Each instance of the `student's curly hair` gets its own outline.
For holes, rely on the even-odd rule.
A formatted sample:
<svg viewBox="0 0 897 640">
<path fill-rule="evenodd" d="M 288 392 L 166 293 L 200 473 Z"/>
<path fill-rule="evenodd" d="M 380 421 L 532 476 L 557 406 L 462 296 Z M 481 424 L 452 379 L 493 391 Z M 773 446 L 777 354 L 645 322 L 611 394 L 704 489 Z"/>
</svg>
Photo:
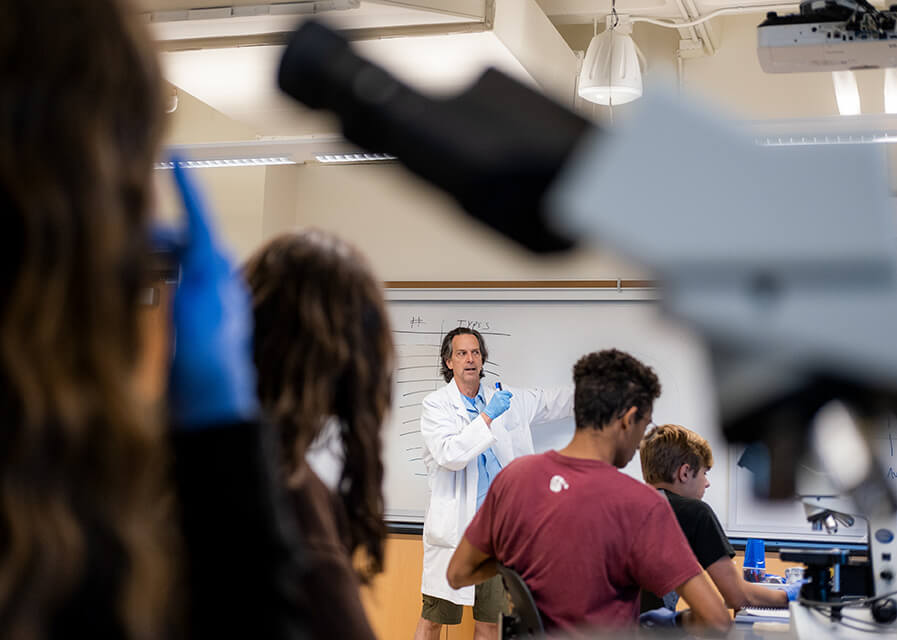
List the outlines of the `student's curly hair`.
<svg viewBox="0 0 897 640">
<path fill-rule="evenodd" d="M 683 464 L 688 464 L 695 474 L 703 467 L 709 469 L 713 466 L 712 451 L 706 439 L 694 432 L 680 425 L 666 424 L 654 428 L 645 435 L 640 445 L 640 457 L 644 481 L 649 484 L 664 482 L 674 483 L 677 472 Z"/>
<path fill-rule="evenodd" d="M 279 432 L 286 476 L 292 473 L 303 460 L 306 452 L 331 416 L 338 421 L 345 460 L 338 491 L 349 520 L 351 550 L 364 549 L 367 563 L 357 571 L 365 583 L 382 569 L 385 528 L 382 490 L 381 427 L 391 402 L 394 355 L 391 332 L 384 304 L 382 290 L 359 251 L 335 236 L 318 230 L 280 235 L 258 250 L 243 267 L 251 291 L 255 324 L 254 357 L 258 373 L 258 392 L 262 407 Z"/>
<path fill-rule="evenodd" d="M 654 371 L 627 353 L 614 349 L 609 349 L 583 356 L 573 367 L 573 376 L 575 385 L 574 412 L 577 429 L 591 428 L 599 430 L 616 418 L 621 417 L 630 407 L 637 406 L 639 418 L 649 410 L 661 391 L 661 386 Z"/>
<path fill-rule="evenodd" d="M 154 413 L 141 405 L 134 383 L 139 347 L 139 296 L 146 274 L 153 163 L 158 152 L 163 119 L 162 82 L 154 52 L 131 7 L 117 0 L 44 0 L 40 2 L 3 2 L 0 6 L 0 205 L 4 220 L 0 241 L 0 614 L 0 637 L 23 639 L 45 637 L 80 606 L 91 603 L 98 610 L 79 614 L 81 620 L 93 615 L 94 629 L 114 627 L 126 638 L 156 638 L 170 630 L 167 605 L 171 585 L 170 514 L 165 496 L 164 431 Z M 68 627 L 64 634 L 89 636 L 91 630 Z"/>
<path fill-rule="evenodd" d="M 441 344 L 440 353 L 440 372 L 446 382 L 450 382 L 453 377 L 453 370 L 448 367 L 446 361 L 452 360 L 453 348 L 453 338 L 459 335 L 471 335 L 475 336 L 478 342 L 484 367 L 488 356 L 488 352 L 483 338 L 480 332 L 475 329 L 459 326 L 449 331 L 444 337 Z M 480 370 L 480 378 L 486 377 L 483 369 Z"/>
</svg>

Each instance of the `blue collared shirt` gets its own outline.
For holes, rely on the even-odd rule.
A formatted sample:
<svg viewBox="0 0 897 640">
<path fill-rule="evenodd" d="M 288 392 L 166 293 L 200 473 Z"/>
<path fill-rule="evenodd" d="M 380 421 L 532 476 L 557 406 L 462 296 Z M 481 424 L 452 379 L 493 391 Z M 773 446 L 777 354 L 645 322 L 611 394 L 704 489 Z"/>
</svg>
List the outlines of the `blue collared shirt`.
<svg viewBox="0 0 897 640">
<path fill-rule="evenodd" d="M 491 447 L 477 456 L 478 476 L 476 509 L 478 510 L 483 502 L 488 491 L 489 486 L 502 467 Z M 481 391 L 474 399 L 461 394 L 467 405 L 468 416 L 471 422 L 478 417 L 485 407 L 485 401 Z"/>
</svg>

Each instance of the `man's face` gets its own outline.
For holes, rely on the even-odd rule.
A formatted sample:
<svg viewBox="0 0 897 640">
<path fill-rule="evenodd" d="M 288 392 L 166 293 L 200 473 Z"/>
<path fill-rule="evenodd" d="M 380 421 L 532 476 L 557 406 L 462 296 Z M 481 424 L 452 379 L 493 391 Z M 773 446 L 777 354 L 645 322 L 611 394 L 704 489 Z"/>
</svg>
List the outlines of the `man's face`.
<svg viewBox="0 0 897 640">
<path fill-rule="evenodd" d="M 689 468 L 684 480 L 680 479 L 679 486 L 677 487 L 679 495 L 699 500 L 703 498 L 705 491 L 710 485 L 707 475 L 709 469 L 703 466 L 695 473 Z"/>
<path fill-rule="evenodd" d="M 479 386 L 480 373 L 483 367 L 483 362 L 479 344 L 476 336 L 469 334 L 461 334 L 453 337 L 452 342 L 452 354 L 451 359 L 446 361 L 447 367 L 452 370 L 454 378 L 459 385 L 466 387 Z"/>
<path fill-rule="evenodd" d="M 653 425 L 653 407 L 649 407 L 644 413 L 643 417 L 638 417 L 637 409 L 633 417 L 634 423 L 634 427 L 628 430 L 625 435 L 623 445 L 618 452 L 619 458 L 613 463 L 619 468 L 625 467 L 632 459 L 640 444 L 649 425 Z"/>
</svg>

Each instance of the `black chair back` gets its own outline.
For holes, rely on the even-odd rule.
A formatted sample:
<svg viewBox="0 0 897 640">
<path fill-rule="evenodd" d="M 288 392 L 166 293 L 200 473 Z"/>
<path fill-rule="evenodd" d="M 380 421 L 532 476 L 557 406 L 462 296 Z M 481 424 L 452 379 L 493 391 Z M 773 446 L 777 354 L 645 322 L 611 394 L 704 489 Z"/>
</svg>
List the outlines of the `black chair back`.
<svg viewBox="0 0 897 640">
<path fill-rule="evenodd" d="M 512 569 L 499 564 L 498 571 L 501 576 L 506 591 L 510 596 L 512 610 L 510 615 L 499 614 L 499 636 L 500 640 L 544 637 L 544 629 L 539 611 L 527 586 L 519 574 Z"/>
</svg>

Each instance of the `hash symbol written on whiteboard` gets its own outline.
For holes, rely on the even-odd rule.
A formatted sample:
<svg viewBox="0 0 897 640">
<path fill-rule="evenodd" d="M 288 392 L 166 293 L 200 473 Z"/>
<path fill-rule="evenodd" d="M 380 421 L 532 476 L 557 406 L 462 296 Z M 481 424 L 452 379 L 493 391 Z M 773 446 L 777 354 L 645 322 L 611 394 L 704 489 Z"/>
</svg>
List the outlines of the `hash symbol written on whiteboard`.
<svg viewBox="0 0 897 640">
<path fill-rule="evenodd" d="M 413 330 L 413 328 L 422 326 L 425 322 L 421 316 L 412 316 L 410 319 L 410 326 Z"/>
</svg>

